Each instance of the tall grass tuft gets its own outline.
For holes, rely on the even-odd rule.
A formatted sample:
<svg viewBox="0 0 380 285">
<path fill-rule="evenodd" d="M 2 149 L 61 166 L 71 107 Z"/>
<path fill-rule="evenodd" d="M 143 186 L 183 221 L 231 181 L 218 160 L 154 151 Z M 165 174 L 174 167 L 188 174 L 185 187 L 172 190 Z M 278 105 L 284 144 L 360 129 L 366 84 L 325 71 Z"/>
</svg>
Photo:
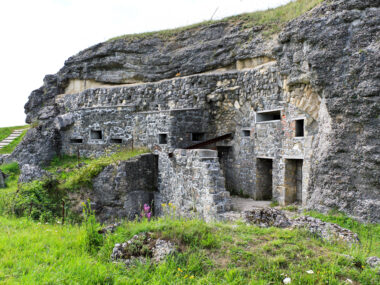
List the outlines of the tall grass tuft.
<svg viewBox="0 0 380 285">
<path fill-rule="evenodd" d="M 91 208 L 90 201 L 88 201 L 87 204 L 83 202 L 83 209 L 84 223 L 83 223 L 85 230 L 84 246 L 87 252 L 91 254 L 95 254 L 103 244 L 103 236 L 97 232 L 100 228 L 100 224 L 96 221 L 95 213 Z"/>
</svg>

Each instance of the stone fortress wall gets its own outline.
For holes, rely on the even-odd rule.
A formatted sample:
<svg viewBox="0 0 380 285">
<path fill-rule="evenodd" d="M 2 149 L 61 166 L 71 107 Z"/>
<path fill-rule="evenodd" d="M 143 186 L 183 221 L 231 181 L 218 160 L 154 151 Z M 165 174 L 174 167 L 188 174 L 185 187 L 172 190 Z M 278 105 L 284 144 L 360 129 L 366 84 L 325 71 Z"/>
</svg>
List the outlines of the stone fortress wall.
<svg viewBox="0 0 380 285">
<path fill-rule="evenodd" d="M 226 189 L 233 194 L 245 195 L 257 199 L 277 200 L 282 204 L 297 202 L 305 204 L 307 199 L 312 140 L 318 129 L 318 122 L 301 105 L 297 107 L 285 99 L 284 79 L 279 75 L 276 62 L 272 61 L 253 68 L 215 72 L 165 80 L 155 83 L 134 84 L 130 86 L 91 88 L 76 94 L 64 94 L 57 96 L 56 102 L 62 114 L 56 118 L 56 123 L 60 128 L 63 154 L 78 154 L 87 156 L 104 154 L 106 148 L 119 147 L 147 147 L 159 153 L 159 171 L 161 179 L 157 185 L 161 196 L 156 199 L 165 202 L 175 201 L 178 207 L 187 207 L 195 189 L 207 198 L 211 190 L 204 190 L 185 181 L 197 180 L 200 176 L 207 180 L 218 180 L 215 185 L 223 182 L 223 187 L 217 192 L 224 193 Z M 233 138 L 201 147 L 215 150 L 217 154 L 209 154 L 213 161 L 219 155 L 219 161 L 214 166 L 216 174 L 220 172 L 221 176 L 210 174 L 207 164 L 201 162 L 205 159 L 198 159 L 196 168 L 194 158 L 200 157 L 190 152 L 181 152 L 180 156 L 175 149 L 181 149 L 229 133 L 233 134 Z M 196 212 L 201 213 L 213 207 L 204 203 L 204 197 L 196 203 L 201 208 Z M 214 207 L 218 213 L 230 208 L 216 201 Z M 194 169 L 205 168 L 194 175 Z M 177 153 L 170 159 L 168 153 Z M 228 206 L 228 199 L 221 200 Z M 216 194 L 217 196 L 228 197 L 224 194 Z M 166 173 L 171 173 L 169 181 Z M 299 183 L 296 183 L 297 170 Z M 209 212 L 209 216 L 216 216 Z"/>
<path fill-rule="evenodd" d="M 183 149 L 195 143 L 228 134 L 234 137 L 203 146 L 216 151 L 219 159 L 215 167 L 221 168 L 225 182 L 225 190 L 259 199 L 273 199 L 285 204 L 297 199 L 308 208 L 326 212 L 331 209 L 337 209 L 363 221 L 380 222 L 379 143 L 379 65 L 380 5 L 378 0 L 328 0 L 285 24 L 279 34 L 268 36 L 266 26 L 254 25 L 233 18 L 180 30 L 166 36 L 155 34 L 140 37 L 131 36 L 107 41 L 88 48 L 69 58 L 56 74 L 45 76 L 43 85 L 31 93 L 25 107 L 26 121 L 36 127 L 30 129 L 22 142 L 9 157 L 3 158 L 5 162 L 15 160 L 22 164 L 44 165 L 59 153 L 78 153 L 99 155 L 106 149 L 116 145 L 129 147 L 148 146 L 167 161 L 165 172 L 173 169 L 180 173 L 194 160 L 178 159 L 186 163 L 174 164 L 177 149 Z M 189 153 L 197 161 L 197 155 Z"/>
</svg>

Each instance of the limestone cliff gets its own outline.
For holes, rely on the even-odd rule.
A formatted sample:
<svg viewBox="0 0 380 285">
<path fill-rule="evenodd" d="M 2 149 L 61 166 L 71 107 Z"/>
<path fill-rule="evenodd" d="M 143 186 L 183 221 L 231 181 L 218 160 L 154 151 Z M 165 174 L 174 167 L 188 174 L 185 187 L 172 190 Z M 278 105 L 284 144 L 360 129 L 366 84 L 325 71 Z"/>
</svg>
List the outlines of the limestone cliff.
<svg viewBox="0 0 380 285">
<path fill-rule="evenodd" d="M 40 126 L 29 131 L 24 140 L 9 159 L 15 159 L 23 163 L 45 164 L 55 154 L 60 152 L 60 133 L 55 127 L 54 118 L 67 112 L 57 103 L 64 94 L 77 94 L 89 88 L 111 87 L 117 85 L 134 86 L 146 82 L 155 82 L 165 79 L 209 72 L 223 72 L 250 68 L 275 60 L 280 74 L 279 83 L 284 99 L 305 112 L 317 122 L 318 131 L 312 142 L 312 154 L 309 178 L 309 188 L 306 207 L 322 210 L 336 208 L 363 220 L 380 222 L 380 186 L 379 177 L 380 151 L 379 147 L 380 39 L 380 2 L 376 0 L 334 0 L 325 2 L 285 25 L 279 35 L 268 37 L 263 35 L 264 27 L 260 26 L 246 27 L 243 22 L 224 21 L 180 31 L 168 37 L 154 35 L 116 39 L 93 46 L 68 59 L 58 74 L 46 76 L 42 87 L 32 92 L 25 107 L 28 123 L 38 122 Z"/>
</svg>

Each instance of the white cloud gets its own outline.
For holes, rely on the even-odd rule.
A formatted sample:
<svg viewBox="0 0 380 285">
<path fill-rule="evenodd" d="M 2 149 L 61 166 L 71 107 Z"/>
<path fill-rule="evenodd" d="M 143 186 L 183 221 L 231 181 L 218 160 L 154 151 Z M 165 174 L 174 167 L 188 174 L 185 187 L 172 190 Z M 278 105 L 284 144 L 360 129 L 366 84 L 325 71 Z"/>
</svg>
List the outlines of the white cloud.
<svg viewBox="0 0 380 285">
<path fill-rule="evenodd" d="M 217 19 L 240 13 L 266 9 L 290 2 L 290 0 L 175 0 L 58 0 L 1 0 L 0 5 L 0 33 L 1 37 L 0 52 L 0 127 L 24 124 L 25 117 L 23 107 L 31 91 L 40 87 L 45 74 L 55 73 L 63 66 L 64 60 L 85 48 L 97 43 L 122 34 L 135 33 L 165 29 L 187 25 L 205 20 L 209 20 L 217 8 L 213 19 Z"/>
</svg>

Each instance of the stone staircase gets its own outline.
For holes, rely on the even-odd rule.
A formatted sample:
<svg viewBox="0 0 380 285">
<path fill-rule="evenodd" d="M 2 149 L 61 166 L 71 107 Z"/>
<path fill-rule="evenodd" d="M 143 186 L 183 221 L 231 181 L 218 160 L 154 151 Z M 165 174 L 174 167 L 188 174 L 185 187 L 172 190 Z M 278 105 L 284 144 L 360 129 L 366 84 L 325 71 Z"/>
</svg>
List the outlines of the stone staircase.
<svg viewBox="0 0 380 285">
<path fill-rule="evenodd" d="M 20 136 L 25 129 L 21 129 L 17 130 L 14 130 L 8 137 L 1 141 L 0 142 L 0 149 L 1 149 L 6 146 L 8 145 L 14 140 Z"/>
</svg>

